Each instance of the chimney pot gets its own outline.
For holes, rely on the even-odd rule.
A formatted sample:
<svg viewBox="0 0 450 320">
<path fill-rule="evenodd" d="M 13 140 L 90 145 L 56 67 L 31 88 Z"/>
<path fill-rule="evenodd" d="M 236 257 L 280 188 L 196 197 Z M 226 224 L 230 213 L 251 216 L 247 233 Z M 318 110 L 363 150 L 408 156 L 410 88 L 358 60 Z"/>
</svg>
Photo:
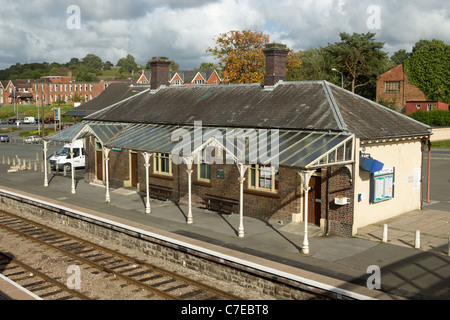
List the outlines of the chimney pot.
<svg viewBox="0 0 450 320">
<path fill-rule="evenodd" d="M 168 85 L 169 79 L 169 67 L 171 63 L 167 57 L 153 57 L 150 63 L 152 69 L 150 85 L 151 90 L 155 90 L 157 89 L 162 85 Z"/>
<path fill-rule="evenodd" d="M 286 62 L 287 56 L 290 50 L 284 44 L 276 43 L 271 43 L 266 45 L 263 51 L 266 58 L 266 71 L 264 83 L 265 86 L 273 86 L 280 80 L 287 81 L 287 64 Z"/>
</svg>

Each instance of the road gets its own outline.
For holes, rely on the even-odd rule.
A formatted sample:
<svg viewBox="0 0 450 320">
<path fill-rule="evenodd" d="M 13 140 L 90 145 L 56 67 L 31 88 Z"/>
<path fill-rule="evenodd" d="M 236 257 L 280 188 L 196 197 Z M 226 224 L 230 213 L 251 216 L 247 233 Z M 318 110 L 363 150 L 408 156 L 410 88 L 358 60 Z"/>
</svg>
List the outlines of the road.
<svg viewBox="0 0 450 320">
<path fill-rule="evenodd" d="M 431 155 L 430 190 L 430 204 L 434 209 L 446 211 L 450 211 L 450 149 L 432 149 Z M 423 178 L 424 176 L 423 190 L 424 200 L 427 196 L 427 181 L 428 159 L 427 153 L 424 159 L 424 167 Z"/>
</svg>

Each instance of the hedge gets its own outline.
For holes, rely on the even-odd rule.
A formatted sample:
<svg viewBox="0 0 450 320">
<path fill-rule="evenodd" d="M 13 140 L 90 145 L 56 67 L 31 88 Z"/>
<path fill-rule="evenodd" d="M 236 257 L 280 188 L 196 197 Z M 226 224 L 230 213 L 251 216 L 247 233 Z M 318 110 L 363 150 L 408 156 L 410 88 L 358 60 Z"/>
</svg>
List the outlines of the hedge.
<svg viewBox="0 0 450 320">
<path fill-rule="evenodd" d="M 414 119 L 430 126 L 442 126 L 449 127 L 450 125 L 450 111 L 439 110 L 435 110 L 433 111 L 418 111 L 408 115 L 410 117 Z"/>
</svg>

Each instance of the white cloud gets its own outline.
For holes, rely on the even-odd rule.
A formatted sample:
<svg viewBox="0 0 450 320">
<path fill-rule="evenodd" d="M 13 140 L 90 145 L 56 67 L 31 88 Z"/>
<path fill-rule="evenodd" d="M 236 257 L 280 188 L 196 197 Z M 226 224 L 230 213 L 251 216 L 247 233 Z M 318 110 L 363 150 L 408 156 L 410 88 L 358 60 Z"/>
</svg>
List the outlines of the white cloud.
<svg viewBox="0 0 450 320">
<path fill-rule="evenodd" d="M 204 61 L 214 61 L 211 54 L 206 53 L 206 49 L 214 45 L 213 37 L 229 31 L 249 29 L 269 34 L 271 40 L 285 43 L 292 49 L 297 50 L 326 45 L 339 40 L 339 32 L 358 33 L 372 31 L 377 33 L 377 40 L 386 42 L 385 49 L 391 53 L 402 48 L 409 50 L 420 39 L 440 39 L 450 44 L 450 2 L 441 0 L 317 0 L 168 0 L 41 0 L 37 1 L 21 0 L 0 0 L 1 13 L 0 30 L 0 68 L 5 68 L 12 64 L 44 61 L 65 63 L 73 57 L 82 58 L 91 52 L 114 63 L 129 53 L 135 56 L 139 63 L 144 64 L 153 56 L 166 56 L 179 63 L 181 68 L 194 68 Z M 367 9 L 371 4 L 381 7 L 381 28 L 377 30 L 367 30 Z M 68 30 L 66 22 L 70 15 L 66 12 L 69 5 L 78 5 L 81 11 L 81 30 Z"/>
</svg>

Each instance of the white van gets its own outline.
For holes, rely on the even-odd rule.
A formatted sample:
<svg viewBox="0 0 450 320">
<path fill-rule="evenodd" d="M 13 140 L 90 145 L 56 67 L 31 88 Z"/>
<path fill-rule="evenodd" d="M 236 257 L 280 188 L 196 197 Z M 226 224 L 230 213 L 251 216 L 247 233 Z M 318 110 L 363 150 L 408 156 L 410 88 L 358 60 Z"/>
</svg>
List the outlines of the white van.
<svg viewBox="0 0 450 320">
<path fill-rule="evenodd" d="M 24 124 L 34 124 L 36 123 L 36 119 L 33 117 L 25 117 L 24 120 Z"/>
<path fill-rule="evenodd" d="M 66 168 L 66 172 L 70 172 L 71 168 L 72 168 L 71 161 L 70 148 L 70 144 L 67 144 L 57 152 L 56 155 L 52 156 L 49 160 L 52 170 L 58 170 L 62 171 Z M 73 157 L 73 161 L 75 169 L 80 168 L 85 168 L 85 155 L 84 140 L 76 140 L 73 144 L 73 150 L 74 154 Z"/>
</svg>

